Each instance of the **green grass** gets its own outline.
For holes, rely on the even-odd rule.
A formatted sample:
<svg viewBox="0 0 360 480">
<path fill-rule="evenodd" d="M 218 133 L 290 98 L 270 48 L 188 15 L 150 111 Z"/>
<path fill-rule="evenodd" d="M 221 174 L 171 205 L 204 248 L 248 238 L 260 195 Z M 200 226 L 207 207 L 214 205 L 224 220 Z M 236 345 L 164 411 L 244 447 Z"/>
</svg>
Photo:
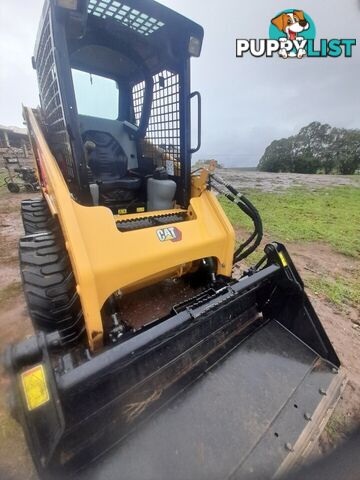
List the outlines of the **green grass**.
<svg viewBox="0 0 360 480">
<path fill-rule="evenodd" d="M 346 305 L 352 305 L 356 307 L 360 307 L 360 279 L 351 279 L 340 277 L 335 278 L 337 279 L 325 278 L 321 278 L 309 277 L 306 281 L 307 286 L 315 293 L 326 296 L 330 301 L 341 309 Z"/>
<path fill-rule="evenodd" d="M 294 188 L 281 193 L 267 193 L 251 190 L 246 193 L 247 197 L 255 204 L 263 219 L 265 234 L 279 241 L 285 242 L 324 242 L 332 246 L 336 251 L 353 257 L 360 258 L 360 188 L 352 187 L 335 187 L 330 189 L 320 189 L 316 191 L 310 191 L 303 188 Z M 251 222 L 240 211 L 237 207 L 226 199 L 220 199 L 233 226 L 251 228 Z"/>
<path fill-rule="evenodd" d="M 360 259 L 360 189 L 353 187 L 336 187 L 329 189 L 320 189 L 316 191 L 311 191 L 301 188 L 294 188 L 281 193 L 264 193 L 254 190 L 249 190 L 246 194 L 258 209 L 264 223 L 264 232 L 268 238 L 285 243 L 292 242 L 323 242 L 328 244 L 338 252 L 355 258 Z M 360 308 L 360 275 L 348 276 L 325 277 L 309 275 L 306 279 L 306 284 L 312 291 L 324 296 L 331 302 L 342 309 L 348 304 Z M 224 198 L 219 198 L 231 222 L 236 227 L 250 231 L 252 223 L 236 206 Z M 260 248 L 246 260 L 246 265 L 253 265 L 263 256 Z"/>
</svg>

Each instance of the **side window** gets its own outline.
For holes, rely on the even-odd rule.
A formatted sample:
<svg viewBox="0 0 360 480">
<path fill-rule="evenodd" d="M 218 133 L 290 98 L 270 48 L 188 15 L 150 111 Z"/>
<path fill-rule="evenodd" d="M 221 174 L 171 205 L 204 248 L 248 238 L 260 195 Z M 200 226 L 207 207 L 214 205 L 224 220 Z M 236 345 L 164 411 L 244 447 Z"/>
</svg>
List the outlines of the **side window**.
<svg viewBox="0 0 360 480">
<path fill-rule="evenodd" d="M 116 120 L 119 115 L 119 92 L 117 82 L 108 78 L 74 69 L 72 69 L 72 74 L 78 112 L 80 114 L 95 117 Z"/>
</svg>

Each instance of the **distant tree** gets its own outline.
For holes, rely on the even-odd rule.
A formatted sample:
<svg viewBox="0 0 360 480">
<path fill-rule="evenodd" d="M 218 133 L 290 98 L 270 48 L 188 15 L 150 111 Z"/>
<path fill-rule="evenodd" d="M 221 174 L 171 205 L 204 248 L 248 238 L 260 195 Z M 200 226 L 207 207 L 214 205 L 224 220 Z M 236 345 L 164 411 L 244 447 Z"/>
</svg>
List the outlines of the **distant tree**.
<svg viewBox="0 0 360 480">
<path fill-rule="evenodd" d="M 293 173 L 313 174 L 317 173 L 320 167 L 320 162 L 318 159 L 314 158 L 312 154 L 308 152 L 303 155 L 295 158 L 293 165 Z"/>
<path fill-rule="evenodd" d="M 281 140 L 272 142 L 272 143 L 266 150 L 263 156 L 260 161 L 258 168 L 260 171 L 275 172 L 289 172 L 292 170 L 291 159 L 291 146 L 287 138 Z"/>
<path fill-rule="evenodd" d="M 262 171 L 275 172 L 314 173 L 321 171 L 327 174 L 334 172 L 342 174 L 354 174 L 360 167 L 360 130 L 350 130 L 334 128 L 327 124 L 322 124 L 318 122 L 314 122 L 301 129 L 298 135 L 272 142 L 266 149 L 258 165 L 258 169 Z"/>
<path fill-rule="evenodd" d="M 350 154 L 342 154 L 338 165 L 339 173 L 343 175 L 353 175 L 360 167 L 360 160 L 359 156 L 360 155 L 348 153 Z"/>
<path fill-rule="evenodd" d="M 325 175 L 326 174 L 330 174 L 334 169 L 336 165 L 336 163 L 335 158 L 333 154 L 329 152 L 327 152 L 324 156 L 321 162 L 321 166 L 324 170 Z"/>
<path fill-rule="evenodd" d="M 353 175 L 360 166 L 360 141 L 356 133 L 353 129 L 352 131 L 347 131 L 343 138 L 337 141 L 335 149 L 336 151 L 336 166 L 339 173 L 345 175 Z"/>
</svg>

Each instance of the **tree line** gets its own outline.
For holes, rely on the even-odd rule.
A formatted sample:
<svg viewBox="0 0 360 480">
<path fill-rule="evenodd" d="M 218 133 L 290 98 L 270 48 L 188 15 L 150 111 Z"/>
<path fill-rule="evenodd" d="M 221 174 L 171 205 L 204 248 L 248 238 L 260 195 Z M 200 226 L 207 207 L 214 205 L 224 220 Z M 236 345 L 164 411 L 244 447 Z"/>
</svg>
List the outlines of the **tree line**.
<svg viewBox="0 0 360 480">
<path fill-rule="evenodd" d="M 300 130 L 299 134 L 288 138 L 274 141 L 267 147 L 259 163 L 258 168 L 261 171 L 273 172 L 306 173 L 312 174 L 317 173 L 322 173 L 329 174 L 334 173 L 346 175 L 354 174 L 360 170 L 360 130 L 349 130 L 336 128 L 326 124 L 324 125 L 318 122 L 314 122 Z"/>
</svg>

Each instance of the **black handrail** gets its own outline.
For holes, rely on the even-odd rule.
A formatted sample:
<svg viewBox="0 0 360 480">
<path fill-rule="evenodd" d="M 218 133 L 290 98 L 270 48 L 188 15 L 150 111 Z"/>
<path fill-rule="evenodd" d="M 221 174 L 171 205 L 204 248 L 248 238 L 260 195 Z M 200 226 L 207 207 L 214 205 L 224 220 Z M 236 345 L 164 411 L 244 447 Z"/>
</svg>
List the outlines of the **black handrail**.
<svg viewBox="0 0 360 480">
<path fill-rule="evenodd" d="M 192 93 L 191 92 L 190 99 L 197 97 L 198 101 L 198 139 L 196 148 L 194 148 L 190 150 L 191 154 L 193 154 L 199 151 L 201 147 L 201 137 L 202 123 L 201 104 L 201 94 L 197 91 L 196 91 Z"/>
</svg>

